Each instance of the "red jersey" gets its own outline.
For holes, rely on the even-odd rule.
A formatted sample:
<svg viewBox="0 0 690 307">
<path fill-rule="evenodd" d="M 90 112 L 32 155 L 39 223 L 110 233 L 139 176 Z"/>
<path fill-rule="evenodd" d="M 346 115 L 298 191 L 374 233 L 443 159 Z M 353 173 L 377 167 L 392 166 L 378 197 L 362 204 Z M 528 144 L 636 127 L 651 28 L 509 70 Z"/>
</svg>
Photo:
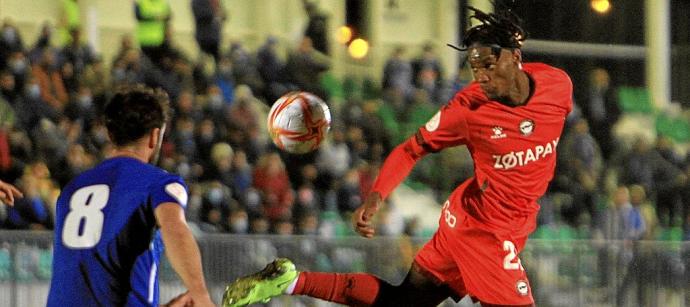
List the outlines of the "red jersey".
<svg viewBox="0 0 690 307">
<path fill-rule="evenodd" d="M 572 107 L 572 82 L 564 71 L 542 63 L 523 63 L 523 69 L 531 79 L 533 92 L 525 105 L 513 107 L 490 100 L 475 81 L 459 92 L 425 126 L 420 128 L 414 141 L 408 140 L 410 144 L 417 144 L 390 154 L 397 163 L 387 173 L 385 162 L 374 190 L 386 197 L 392 182 L 402 180 L 400 172 L 401 164 L 418 159 L 419 153 L 411 152 L 420 145 L 424 152 L 434 152 L 450 146 L 466 145 L 472 156 L 475 166 L 475 175 L 453 192 L 462 194 L 460 201 L 463 210 L 486 226 L 489 230 L 507 231 L 517 234 L 527 234 L 533 230 L 534 225 L 522 225 L 518 221 L 530 221 L 539 209 L 536 200 L 543 195 L 554 173 L 556 161 L 556 150 L 566 118 Z"/>
<path fill-rule="evenodd" d="M 433 151 L 462 144 L 467 145 L 475 164 L 475 175 L 462 197 L 463 207 L 471 216 L 494 226 L 509 225 L 516 217 L 534 214 L 540 209 L 536 200 L 544 194 L 553 175 L 556 163 L 556 150 L 566 118 L 572 107 L 572 83 L 566 73 L 549 65 L 538 63 L 524 63 L 523 69 L 533 81 L 533 93 L 525 105 L 512 107 L 488 99 L 476 82 L 463 89 L 419 131 L 427 147 Z"/>
</svg>

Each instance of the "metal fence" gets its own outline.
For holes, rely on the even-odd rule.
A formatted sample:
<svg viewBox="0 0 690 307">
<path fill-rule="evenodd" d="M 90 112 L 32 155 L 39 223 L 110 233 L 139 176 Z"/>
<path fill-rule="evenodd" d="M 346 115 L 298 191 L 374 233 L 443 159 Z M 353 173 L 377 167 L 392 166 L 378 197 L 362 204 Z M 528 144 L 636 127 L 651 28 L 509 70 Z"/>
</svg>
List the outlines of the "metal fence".
<svg viewBox="0 0 690 307">
<path fill-rule="evenodd" d="M 528 272 L 538 306 L 690 306 L 690 242 L 640 242 L 633 244 L 624 242 L 531 240 L 520 257 Z M 407 271 L 416 250 L 426 240 L 401 237 L 378 238 L 370 240 L 358 238 L 330 238 L 299 236 L 257 236 L 209 235 L 198 239 L 202 252 L 206 277 L 214 299 L 219 302 L 225 284 L 238 276 L 260 270 L 277 256 L 292 258 L 300 270 L 336 271 L 349 272 L 361 271 L 373 273 L 393 283 L 400 282 Z M 52 232 L 41 232 L 0 231 L 0 306 L 45 306 L 51 272 L 52 254 L 51 250 Z M 169 264 L 164 263 L 160 271 L 161 289 L 161 301 L 165 301 L 184 290 Z M 271 302 L 269 306 L 331 306 L 329 304 L 302 297 L 286 297 Z M 468 299 L 459 303 L 447 302 L 447 306 L 472 306 Z"/>
</svg>

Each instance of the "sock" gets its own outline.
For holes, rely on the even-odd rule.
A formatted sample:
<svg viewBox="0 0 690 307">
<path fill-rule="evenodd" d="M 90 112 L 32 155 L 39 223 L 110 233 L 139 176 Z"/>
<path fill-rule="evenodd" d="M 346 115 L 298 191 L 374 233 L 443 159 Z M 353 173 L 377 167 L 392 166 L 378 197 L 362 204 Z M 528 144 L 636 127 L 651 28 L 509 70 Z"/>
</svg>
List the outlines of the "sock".
<svg viewBox="0 0 690 307">
<path fill-rule="evenodd" d="M 360 273 L 333 273 L 311 272 L 301 272 L 297 279 L 296 285 L 292 294 L 295 295 L 304 295 L 346 305 L 355 306 L 371 306 L 374 302 L 378 294 L 380 287 L 380 280 L 373 275 Z"/>
<path fill-rule="evenodd" d="M 296 287 L 301 274 L 298 274 L 298 275 L 291 283 L 286 289 L 284 292 L 284 294 L 292 295 L 293 294 Z"/>
</svg>

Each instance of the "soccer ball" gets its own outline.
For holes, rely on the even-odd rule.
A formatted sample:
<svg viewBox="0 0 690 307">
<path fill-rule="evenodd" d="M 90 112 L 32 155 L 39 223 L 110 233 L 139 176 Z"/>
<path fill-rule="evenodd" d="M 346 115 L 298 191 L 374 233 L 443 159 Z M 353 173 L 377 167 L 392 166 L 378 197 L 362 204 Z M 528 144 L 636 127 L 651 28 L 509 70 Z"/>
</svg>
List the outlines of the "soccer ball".
<svg viewBox="0 0 690 307">
<path fill-rule="evenodd" d="M 316 149 L 321 144 L 330 128 L 331 120 L 331 115 L 328 107 L 323 100 L 313 94 L 301 91 L 303 92 L 291 92 L 284 95 L 275 101 L 269 112 L 267 121 L 268 129 L 272 140 L 277 147 L 290 153 L 301 154 L 307 153 Z"/>
</svg>

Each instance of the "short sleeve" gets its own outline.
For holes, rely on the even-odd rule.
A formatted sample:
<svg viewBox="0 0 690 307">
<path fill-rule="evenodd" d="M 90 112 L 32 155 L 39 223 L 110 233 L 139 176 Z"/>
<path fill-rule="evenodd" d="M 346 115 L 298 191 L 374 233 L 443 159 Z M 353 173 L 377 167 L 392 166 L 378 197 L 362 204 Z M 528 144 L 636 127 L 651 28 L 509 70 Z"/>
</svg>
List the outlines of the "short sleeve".
<svg viewBox="0 0 690 307">
<path fill-rule="evenodd" d="M 417 142 L 429 152 L 436 152 L 446 148 L 466 144 L 469 134 L 467 126 L 467 113 L 469 109 L 466 106 L 467 97 L 461 92 L 456 95 L 448 104 L 444 106 L 423 126 L 419 129 L 417 137 Z"/>
<path fill-rule="evenodd" d="M 182 208 L 186 208 L 188 199 L 188 190 L 181 177 L 168 174 L 162 177 L 158 182 L 151 187 L 151 197 L 154 210 L 159 205 L 163 203 L 170 202 L 179 204 Z"/>
</svg>

